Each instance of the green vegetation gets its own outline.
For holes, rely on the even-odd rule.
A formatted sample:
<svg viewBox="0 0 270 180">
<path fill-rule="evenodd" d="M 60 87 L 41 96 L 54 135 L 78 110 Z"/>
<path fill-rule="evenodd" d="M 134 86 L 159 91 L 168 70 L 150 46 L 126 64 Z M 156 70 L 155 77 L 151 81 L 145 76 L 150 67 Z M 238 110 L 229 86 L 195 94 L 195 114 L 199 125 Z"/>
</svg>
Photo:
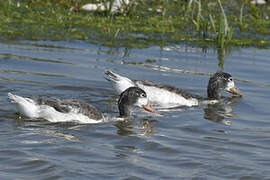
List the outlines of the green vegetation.
<svg viewBox="0 0 270 180">
<path fill-rule="evenodd" d="M 108 12 L 99 12 L 91 13 L 80 10 L 76 12 L 70 9 L 75 6 L 75 0 L 0 0 L 0 35 L 2 39 L 60 40 L 84 40 L 93 43 L 110 46 L 141 47 L 146 47 L 150 45 L 166 45 L 167 43 L 190 42 L 200 45 L 224 48 L 229 45 L 240 46 L 244 46 L 269 47 L 270 43 L 269 37 L 270 33 L 270 9 L 269 5 L 259 6 L 252 5 L 246 0 L 240 0 L 236 1 L 232 0 L 191 0 L 187 1 L 159 0 L 152 1 L 142 0 L 138 0 L 122 14 L 115 14 Z M 78 0 L 80 6 L 93 1 L 89 0 Z"/>
</svg>

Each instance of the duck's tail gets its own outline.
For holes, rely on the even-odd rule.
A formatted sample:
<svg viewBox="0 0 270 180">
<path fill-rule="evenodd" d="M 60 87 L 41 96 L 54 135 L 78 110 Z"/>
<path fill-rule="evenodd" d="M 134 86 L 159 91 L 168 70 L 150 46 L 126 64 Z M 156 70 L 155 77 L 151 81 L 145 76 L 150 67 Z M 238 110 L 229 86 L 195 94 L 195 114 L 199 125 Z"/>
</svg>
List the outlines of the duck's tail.
<svg viewBox="0 0 270 180">
<path fill-rule="evenodd" d="M 25 100 L 27 99 L 17 95 L 15 95 L 9 92 L 8 95 L 8 96 L 12 103 L 18 104 L 23 103 L 25 103 L 30 100 Z"/>
<path fill-rule="evenodd" d="M 105 79 L 109 80 L 107 81 L 112 81 L 116 83 L 117 82 L 121 81 L 121 79 L 125 78 L 109 70 L 106 70 L 105 73 L 105 77 L 104 75 Z"/>
<path fill-rule="evenodd" d="M 33 100 L 29 98 L 25 98 L 17 95 L 11 94 L 13 93 L 8 93 L 8 96 L 12 103 L 16 104 L 17 111 L 21 114 L 28 117 L 33 118 L 39 117 L 38 116 L 38 108 L 37 104 Z"/>
<path fill-rule="evenodd" d="M 131 80 L 125 77 L 119 75 L 111 71 L 107 70 L 106 72 L 105 70 L 105 74 L 104 78 L 110 82 L 111 82 L 112 85 L 117 92 L 119 94 L 120 94 L 124 91 L 130 87 L 136 86 L 134 82 Z"/>
</svg>

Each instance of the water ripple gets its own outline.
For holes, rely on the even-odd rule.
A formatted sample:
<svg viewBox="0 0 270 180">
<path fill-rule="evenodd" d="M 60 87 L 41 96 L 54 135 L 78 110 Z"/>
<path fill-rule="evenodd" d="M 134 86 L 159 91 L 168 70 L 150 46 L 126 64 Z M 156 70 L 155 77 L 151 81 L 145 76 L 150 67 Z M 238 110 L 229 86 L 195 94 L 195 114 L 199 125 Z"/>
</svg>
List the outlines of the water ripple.
<svg viewBox="0 0 270 180">
<path fill-rule="evenodd" d="M 269 120 L 269 74 L 269 50 L 242 48 L 238 51 L 233 51 L 224 58 L 224 70 L 233 74 L 240 89 L 244 91 L 245 97 L 236 99 L 225 93 L 221 103 L 213 105 L 203 105 L 191 108 L 183 107 L 172 109 L 164 109 L 161 116 L 153 116 L 147 113 L 139 112 L 129 120 L 118 118 L 119 114 L 117 106 L 118 97 L 103 77 L 104 69 L 112 69 L 131 78 L 138 79 L 145 79 L 168 84 L 185 89 L 192 93 L 206 96 L 206 86 L 210 75 L 220 69 L 215 50 L 211 50 L 204 54 L 202 50 L 191 47 L 187 50 L 185 46 L 152 47 L 144 49 L 113 48 L 101 47 L 82 42 L 21 41 L 17 42 L 0 42 L 0 145 L 0 179 L 246 179 L 267 179 L 270 174 L 268 168 L 270 160 L 269 151 L 270 147 Z M 39 119 L 31 119 L 17 115 L 14 107 L 7 99 L 7 92 L 13 92 L 20 95 L 38 97 L 54 97 L 66 99 L 76 99 L 93 104 L 105 115 L 106 119 L 105 123 L 86 125 L 71 123 L 52 123 Z"/>
</svg>

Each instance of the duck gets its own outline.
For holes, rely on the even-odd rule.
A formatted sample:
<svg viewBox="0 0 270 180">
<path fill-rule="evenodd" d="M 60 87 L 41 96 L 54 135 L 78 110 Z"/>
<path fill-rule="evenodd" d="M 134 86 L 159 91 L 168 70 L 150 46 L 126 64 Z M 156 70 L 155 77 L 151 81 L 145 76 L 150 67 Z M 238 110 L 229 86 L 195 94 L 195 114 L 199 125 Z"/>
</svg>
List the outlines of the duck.
<svg viewBox="0 0 270 180">
<path fill-rule="evenodd" d="M 170 85 L 164 84 L 159 84 L 151 81 L 145 80 L 132 80 L 126 77 L 120 75 L 110 70 L 106 70 L 104 78 L 109 81 L 112 86 L 116 91 L 119 94 L 129 87 L 133 86 L 138 87 L 144 90 L 148 96 L 149 100 L 151 104 L 157 107 L 166 108 L 171 108 L 181 106 L 186 106 L 188 107 L 197 106 L 200 104 L 213 104 L 219 102 L 221 96 L 224 91 L 228 92 L 234 95 L 241 96 L 242 98 L 242 94 L 240 90 L 238 90 L 231 75 L 225 72 L 219 71 L 210 77 L 207 88 L 207 98 L 199 97 L 201 96 L 191 94 L 187 92 L 182 89 L 174 87 Z"/>
<path fill-rule="evenodd" d="M 259 5 L 263 5 L 267 4 L 267 0 L 253 0 L 249 2 L 252 4 Z"/>
<path fill-rule="evenodd" d="M 47 120 L 51 122 L 68 122 L 91 123 L 96 123 L 103 122 L 104 118 L 103 114 L 90 104 L 78 100 L 68 99 L 46 98 L 42 98 L 34 99 L 23 97 L 13 94 L 9 92 L 8 97 L 16 106 L 18 113 L 26 117 L 33 119 L 37 119 L 39 118 Z M 120 117 L 124 118 L 128 117 L 132 115 L 132 111 L 134 107 L 140 107 L 145 110 L 151 112 L 156 112 L 152 107 L 149 101 L 145 91 L 137 87 L 129 87 L 121 93 L 120 97 L 118 101 L 118 106 Z"/>
<path fill-rule="evenodd" d="M 90 3 L 86 4 L 81 7 L 82 10 L 87 11 L 94 12 L 98 11 L 102 12 L 110 10 L 111 13 L 121 13 L 125 12 L 125 11 L 127 7 L 133 5 L 131 4 L 133 3 L 128 0 L 115 0 L 111 1 L 105 2 L 94 3 L 96 4 Z M 74 7 L 78 7 L 78 2 L 77 5 Z"/>
</svg>

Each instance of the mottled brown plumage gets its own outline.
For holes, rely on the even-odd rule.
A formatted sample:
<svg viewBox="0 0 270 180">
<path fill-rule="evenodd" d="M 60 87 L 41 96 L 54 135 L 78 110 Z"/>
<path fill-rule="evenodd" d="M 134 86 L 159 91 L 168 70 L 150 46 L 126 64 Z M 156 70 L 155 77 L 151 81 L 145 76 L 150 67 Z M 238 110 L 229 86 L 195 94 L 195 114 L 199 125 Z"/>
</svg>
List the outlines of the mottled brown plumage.
<svg viewBox="0 0 270 180">
<path fill-rule="evenodd" d="M 151 81 L 145 80 L 134 80 L 132 81 L 136 83 L 135 84 L 141 83 L 142 84 L 147 86 L 151 86 L 166 90 L 172 92 L 172 93 L 181 94 L 181 96 L 182 96 L 187 99 L 193 98 L 200 99 L 204 99 L 204 98 L 197 95 L 194 95 L 189 93 L 182 89 L 174 87 L 170 85 L 165 84 L 161 84 L 155 83 Z"/>
<path fill-rule="evenodd" d="M 84 102 L 78 101 L 79 100 L 65 99 L 62 100 L 58 99 L 44 99 L 40 98 L 35 101 L 39 104 L 37 105 L 47 105 L 54 108 L 57 111 L 63 113 L 67 113 L 71 112 L 80 113 L 90 118 L 90 119 L 94 119 L 99 120 L 103 118 L 102 114 L 93 106 Z"/>
</svg>

